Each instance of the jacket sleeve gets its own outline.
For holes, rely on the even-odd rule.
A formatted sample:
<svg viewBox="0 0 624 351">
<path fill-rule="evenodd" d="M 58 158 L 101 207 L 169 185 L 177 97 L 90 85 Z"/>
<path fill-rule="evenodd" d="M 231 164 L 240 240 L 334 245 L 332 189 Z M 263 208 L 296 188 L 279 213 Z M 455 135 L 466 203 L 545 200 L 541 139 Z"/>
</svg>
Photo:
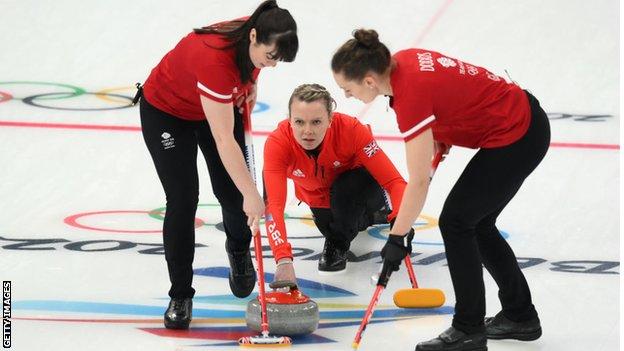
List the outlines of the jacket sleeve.
<svg viewBox="0 0 624 351">
<path fill-rule="evenodd" d="M 395 218 L 398 212 L 405 188 L 407 183 L 385 153 L 378 145 L 371 132 L 370 127 L 358 123 L 355 127 L 355 139 L 356 155 L 361 164 L 363 165 L 389 195 L 392 207 L 392 211 L 388 217 L 389 221 Z"/>
<path fill-rule="evenodd" d="M 287 194 L 287 182 L 286 171 L 288 166 L 287 147 L 279 142 L 276 138 L 269 136 L 265 144 L 264 151 L 263 181 L 264 187 L 264 195 L 266 207 L 265 223 L 268 238 L 276 263 L 279 259 L 286 258 L 293 258 L 291 245 L 288 243 L 285 223 L 284 218 L 284 212 Z"/>
</svg>

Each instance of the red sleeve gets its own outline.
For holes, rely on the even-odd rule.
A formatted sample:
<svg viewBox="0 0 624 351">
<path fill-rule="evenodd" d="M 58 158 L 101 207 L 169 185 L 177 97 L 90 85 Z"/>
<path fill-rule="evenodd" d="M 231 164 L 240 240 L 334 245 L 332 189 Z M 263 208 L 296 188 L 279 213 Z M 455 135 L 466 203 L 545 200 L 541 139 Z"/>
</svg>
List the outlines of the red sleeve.
<svg viewBox="0 0 624 351">
<path fill-rule="evenodd" d="M 426 87 L 428 82 L 421 80 L 417 83 L 413 82 L 406 84 L 399 83 L 397 88 L 395 88 L 396 93 L 393 99 L 393 108 L 397 116 L 398 126 L 404 140 L 406 142 L 417 136 L 427 129 L 431 127 L 435 120 L 433 112 L 433 104 L 430 95 L 431 87 Z"/>
<path fill-rule="evenodd" d="M 229 103 L 233 101 L 233 92 L 237 81 L 236 72 L 226 65 L 214 64 L 212 65 L 206 65 L 200 68 L 196 74 L 197 81 L 196 86 L 196 91 L 201 95 L 220 103 Z"/>
<path fill-rule="evenodd" d="M 398 212 L 403 195 L 406 186 L 406 182 L 386 154 L 378 145 L 371 132 L 369 127 L 358 122 L 355 128 L 355 144 L 357 148 L 356 153 L 358 159 L 380 185 L 389 194 L 392 208 L 392 211 L 388 217 L 388 220 L 395 218 Z"/>
<path fill-rule="evenodd" d="M 287 179 L 286 172 L 288 164 L 287 147 L 279 142 L 276 137 L 270 136 L 265 143 L 264 152 L 264 160 L 263 175 L 266 209 L 265 223 L 270 245 L 276 262 L 282 258 L 293 258 L 291 245 L 288 243 L 285 223 L 284 218 L 284 212 L 287 194 Z"/>
</svg>

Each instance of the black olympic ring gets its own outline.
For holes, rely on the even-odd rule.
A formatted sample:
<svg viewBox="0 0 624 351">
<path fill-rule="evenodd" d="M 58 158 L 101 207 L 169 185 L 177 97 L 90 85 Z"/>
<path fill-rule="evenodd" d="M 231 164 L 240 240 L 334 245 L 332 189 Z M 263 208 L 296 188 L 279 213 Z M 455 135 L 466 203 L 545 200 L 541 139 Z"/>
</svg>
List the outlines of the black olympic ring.
<svg viewBox="0 0 624 351">
<path fill-rule="evenodd" d="M 72 93 L 62 92 L 57 93 L 47 93 L 34 95 L 26 97 L 22 99 L 23 102 L 29 105 L 38 107 L 42 108 L 59 110 L 74 111 L 97 111 L 114 110 L 127 108 L 132 107 L 132 98 L 127 96 L 118 94 L 110 93 L 98 93 L 84 92 L 79 94 L 73 92 L 73 96 L 87 95 L 106 96 L 116 97 L 128 100 L 128 104 L 126 105 L 114 107 L 94 108 L 77 108 L 61 107 L 49 106 L 43 105 L 39 103 L 35 103 L 34 100 L 42 98 L 51 96 L 72 94 Z"/>
</svg>

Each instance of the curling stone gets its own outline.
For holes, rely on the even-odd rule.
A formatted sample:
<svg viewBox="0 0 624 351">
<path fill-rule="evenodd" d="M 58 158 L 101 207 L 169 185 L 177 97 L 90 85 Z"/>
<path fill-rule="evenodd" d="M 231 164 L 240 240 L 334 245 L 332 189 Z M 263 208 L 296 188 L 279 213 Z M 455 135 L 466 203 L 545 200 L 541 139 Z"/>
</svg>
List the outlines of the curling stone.
<svg viewBox="0 0 624 351">
<path fill-rule="evenodd" d="M 319 321 L 319 314 L 318 305 L 312 300 L 297 289 L 292 289 L 289 291 L 274 291 L 266 293 L 267 310 L 269 329 L 269 333 L 276 335 L 284 335 L 288 336 L 309 334 L 313 332 L 317 329 Z M 247 326 L 254 331 L 261 332 L 261 305 L 257 298 L 248 302 L 245 317 Z"/>
</svg>

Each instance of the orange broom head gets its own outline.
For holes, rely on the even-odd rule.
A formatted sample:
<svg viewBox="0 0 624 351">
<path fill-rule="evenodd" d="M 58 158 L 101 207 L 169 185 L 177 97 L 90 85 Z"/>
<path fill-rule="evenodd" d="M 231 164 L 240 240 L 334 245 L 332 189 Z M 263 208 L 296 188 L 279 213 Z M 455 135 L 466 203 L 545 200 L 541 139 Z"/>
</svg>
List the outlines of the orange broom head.
<svg viewBox="0 0 624 351">
<path fill-rule="evenodd" d="M 401 308 L 434 308 L 442 306 L 445 301 L 445 296 L 442 290 L 438 289 L 418 288 L 411 288 L 409 289 L 402 289 L 395 292 L 393 298 L 395 305 Z"/>
<path fill-rule="evenodd" d="M 259 336 L 251 336 L 243 337 L 238 340 L 239 346 L 246 347 L 251 347 L 255 348 L 262 347 L 287 347 L 292 345 L 292 341 L 289 337 L 283 336 L 270 336 L 272 335 L 265 336 L 261 335 Z"/>
</svg>

